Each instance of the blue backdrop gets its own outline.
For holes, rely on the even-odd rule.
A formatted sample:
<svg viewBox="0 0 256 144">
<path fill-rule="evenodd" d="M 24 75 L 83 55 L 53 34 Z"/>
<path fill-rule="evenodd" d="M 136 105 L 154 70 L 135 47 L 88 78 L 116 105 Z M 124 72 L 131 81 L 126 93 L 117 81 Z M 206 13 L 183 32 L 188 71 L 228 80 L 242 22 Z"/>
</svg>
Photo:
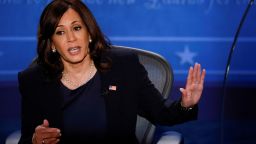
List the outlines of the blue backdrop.
<svg viewBox="0 0 256 144">
<path fill-rule="evenodd" d="M 179 95 L 178 88 L 184 85 L 188 68 L 196 62 L 200 62 L 207 71 L 206 83 L 203 97 L 200 103 L 199 121 L 207 123 L 221 120 L 223 97 L 222 85 L 224 76 L 224 72 L 229 52 L 237 27 L 249 0 L 139 0 L 83 0 L 91 10 L 95 16 L 102 30 L 109 38 L 113 44 L 135 47 L 153 51 L 163 55 L 169 62 L 174 70 L 175 81 L 174 88 L 171 95 L 175 100 Z M 51 0 L 0 0 L 0 16 L 1 20 L 0 27 L 0 129 L 0 143 L 2 143 L 11 132 L 20 128 L 20 97 L 17 85 L 17 72 L 27 67 L 36 54 L 36 36 L 39 17 L 44 7 Z M 256 40 L 256 10 L 255 3 L 250 11 L 240 35 L 235 56 L 232 63 L 237 63 L 232 66 L 231 77 L 228 82 L 234 85 L 240 85 L 249 81 L 251 85 L 255 85 L 256 77 L 256 65 L 254 56 L 256 52 L 255 46 Z M 211 143 L 211 139 L 206 139 L 207 143 Z M 193 142 L 199 143 L 195 139 Z"/>
</svg>

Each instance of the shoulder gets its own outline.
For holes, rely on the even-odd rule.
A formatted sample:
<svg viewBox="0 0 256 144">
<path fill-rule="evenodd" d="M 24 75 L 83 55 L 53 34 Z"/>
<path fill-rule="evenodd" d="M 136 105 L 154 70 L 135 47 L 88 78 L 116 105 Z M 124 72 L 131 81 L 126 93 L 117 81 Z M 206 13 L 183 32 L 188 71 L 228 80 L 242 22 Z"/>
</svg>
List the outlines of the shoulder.
<svg viewBox="0 0 256 144">
<path fill-rule="evenodd" d="M 116 71 L 122 74 L 122 76 L 128 76 L 140 75 L 140 76 L 144 75 L 146 71 L 145 67 L 141 64 L 137 51 L 131 48 L 119 47 L 115 47 L 111 49 L 110 49 L 108 54 L 112 62 L 112 68 L 110 68 L 114 71 Z"/>
<path fill-rule="evenodd" d="M 129 56 L 127 57 L 134 55 L 136 55 L 132 49 L 120 46 L 112 46 L 110 50 L 111 51 L 109 51 L 112 56 L 123 56 L 121 57 L 125 56 Z"/>
<path fill-rule="evenodd" d="M 120 47 L 113 47 L 109 50 L 108 55 L 111 59 L 112 59 L 114 63 L 134 63 L 138 62 L 138 57 L 136 53 L 131 49 Z"/>
<path fill-rule="evenodd" d="M 43 68 L 40 66 L 36 64 L 37 65 L 30 66 L 27 68 L 23 70 L 18 73 L 18 79 L 21 84 L 22 81 L 22 83 L 26 82 L 24 83 L 32 83 L 32 84 L 36 81 L 44 79 L 43 76 Z"/>
<path fill-rule="evenodd" d="M 28 75 L 29 77 L 42 73 L 43 69 L 42 71 L 42 67 L 36 64 L 37 65 L 30 66 L 27 68 L 19 72 L 19 75 L 27 77 Z"/>
</svg>

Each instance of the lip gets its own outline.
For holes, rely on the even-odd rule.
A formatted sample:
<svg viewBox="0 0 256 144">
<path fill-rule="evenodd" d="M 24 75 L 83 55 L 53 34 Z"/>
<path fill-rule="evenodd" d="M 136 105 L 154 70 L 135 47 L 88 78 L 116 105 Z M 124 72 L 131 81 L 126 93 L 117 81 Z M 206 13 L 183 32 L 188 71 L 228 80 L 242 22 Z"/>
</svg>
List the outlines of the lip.
<svg viewBox="0 0 256 144">
<path fill-rule="evenodd" d="M 73 47 L 69 47 L 68 49 L 68 53 L 71 55 L 76 55 L 80 53 L 81 49 L 81 47 L 79 46 L 75 46 Z"/>
</svg>

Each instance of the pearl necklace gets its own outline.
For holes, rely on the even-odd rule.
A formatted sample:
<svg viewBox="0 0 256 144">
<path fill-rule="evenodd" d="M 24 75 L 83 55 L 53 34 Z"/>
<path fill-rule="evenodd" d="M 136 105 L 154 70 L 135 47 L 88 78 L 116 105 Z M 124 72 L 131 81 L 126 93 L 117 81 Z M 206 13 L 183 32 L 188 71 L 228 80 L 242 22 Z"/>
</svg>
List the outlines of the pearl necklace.
<svg viewBox="0 0 256 144">
<path fill-rule="evenodd" d="M 62 72 L 62 82 L 66 83 L 69 87 L 70 86 L 75 89 L 81 86 L 89 81 L 92 77 L 94 70 L 94 65 L 93 60 L 90 65 L 89 74 L 85 81 L 78 81 L 76 82 L 72 81 L 68 78 L 68 74 L 64 72 Z"/>
</svg>

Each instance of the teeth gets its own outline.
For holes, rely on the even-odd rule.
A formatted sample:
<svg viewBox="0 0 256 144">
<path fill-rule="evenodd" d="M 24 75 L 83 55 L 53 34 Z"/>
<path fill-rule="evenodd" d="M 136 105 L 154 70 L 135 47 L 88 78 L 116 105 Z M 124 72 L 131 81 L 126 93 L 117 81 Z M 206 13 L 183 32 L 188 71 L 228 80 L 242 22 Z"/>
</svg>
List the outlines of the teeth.
<svg viewBox="0 0 256 144">
<path fill-rule="evenodd" d="M 73 48 L 69 48 L 68 51 L 73 52 L 78 50 L 80 48 L 76 47 L 71 47 Z"/>
</svg>

